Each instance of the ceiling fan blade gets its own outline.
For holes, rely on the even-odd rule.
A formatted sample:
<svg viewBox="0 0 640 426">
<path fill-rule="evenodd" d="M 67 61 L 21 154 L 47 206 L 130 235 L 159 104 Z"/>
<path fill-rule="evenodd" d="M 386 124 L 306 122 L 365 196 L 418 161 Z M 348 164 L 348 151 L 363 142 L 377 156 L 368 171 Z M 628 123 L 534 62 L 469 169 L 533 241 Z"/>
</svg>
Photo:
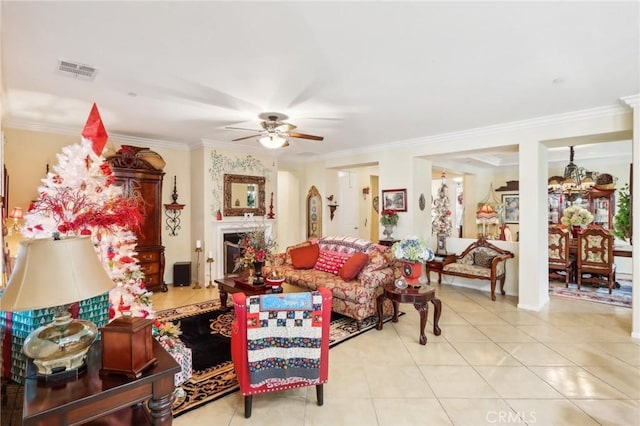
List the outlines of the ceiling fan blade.
<svg viewBox="0 0 640 426">
<path fill-rule="evenodd" d="M 240 141 L 248 139 L 255 138 L 261 136 L 258 134 L 250 136 L 234 139 L 231 141 Z"/>
<path fill-rule="evenodd" d="M 255 132 L 261 132 L 261 130 L 254 129 L 244 128 L 239 127 L 225 126 L 225 129 L 236 130 L 252 131 Z"/>
<path fill-rule="evenodd" d="M 289 135 L 291 137 L 303 139 L 307 139 L 321 141 L 325 138 L 324 137 L 311 135 L 299 133 L 294 133 L 290 132 Z"/>
<path fill-rule="evenodd" d="M 289 132 L 297 128 L 297 126 L 287 123 L 279 123 L 275 128 L 275 130 L 282 132 Z"/>
</svg>

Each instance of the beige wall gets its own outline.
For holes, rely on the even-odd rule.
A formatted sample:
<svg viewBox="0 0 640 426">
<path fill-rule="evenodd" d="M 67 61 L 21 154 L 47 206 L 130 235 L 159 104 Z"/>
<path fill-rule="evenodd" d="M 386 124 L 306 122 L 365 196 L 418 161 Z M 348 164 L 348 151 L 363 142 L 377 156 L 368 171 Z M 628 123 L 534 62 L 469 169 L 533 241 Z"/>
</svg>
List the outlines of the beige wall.
<svg viewBox="0 0 640 426">
<path fill-rule="evenodd" d="M 76 135 L 66 135 L 5 128 L 5 163 L 9 177 L 9 207 L 18 206 L 26 211 L 31 201 L 38 198 L 38 189 L 42 184 L 41 180 L 46 174 L 48 164 L 52 172 L 58 163 L 56 155 L 62 152 L 62 148 L 79 143 L 82 137 Z M 170 203 L 173 190 L 173 178 L 176 177 L 179 197 L 177 202 L 187 205 L 182 213 L 182 224 L 177 236 L 170 236 L 164 222 L 162 228 L 162 240 L 165 247 L 166 268 L 164 278 L 170 284 L 173 280 L 172 264 L 176 262 L 190 259 L 189 242 L 191 207 L 191 182 L 188 150 L 177 150 L 161 146 L 137 145 L 151 148 L 163 157 L 166 161 L 162 200 L 164 205 Z M 12 234 L 7 239 L 11 253 L 15 254 L 21 235 Z M 110 140 L 105 150 L 105 155 L 114 152 L 121 147 L 121 142 Z"/>
</svg>

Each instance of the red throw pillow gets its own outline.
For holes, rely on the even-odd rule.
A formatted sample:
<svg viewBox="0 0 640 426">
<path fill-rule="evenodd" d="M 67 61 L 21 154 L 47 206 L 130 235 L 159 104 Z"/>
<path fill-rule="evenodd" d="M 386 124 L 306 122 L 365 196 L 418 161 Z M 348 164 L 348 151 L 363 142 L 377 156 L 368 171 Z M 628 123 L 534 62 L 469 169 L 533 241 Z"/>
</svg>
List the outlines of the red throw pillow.
<svg viewBox="0 0 640 426">
<path fill-rule="evenodd" d="M 341 268 L 338 274 L 344 281 L 349 281 L 353 280 L 364 267 L 367 263 L 370 257 L 364 253 L 358 252 L 351 256 Z"/>
<path fill-rule="evenodd" d="M 330 251 L 320 250 L 318 258 L 316 263 L 314 269 L 321 271 L 328 272 L 337 275 L 339 271 L 346 262 L 348 257 L 335 252 Z"/>
<path fill-rule="evenodd" d="M 319 244 L 312 244 L 292 249 L 291 248 L 290 253 L 293 267 L 296 269 L 310 269 L 314 267 L 318 258 L 319 252 Z"/>
</svg>

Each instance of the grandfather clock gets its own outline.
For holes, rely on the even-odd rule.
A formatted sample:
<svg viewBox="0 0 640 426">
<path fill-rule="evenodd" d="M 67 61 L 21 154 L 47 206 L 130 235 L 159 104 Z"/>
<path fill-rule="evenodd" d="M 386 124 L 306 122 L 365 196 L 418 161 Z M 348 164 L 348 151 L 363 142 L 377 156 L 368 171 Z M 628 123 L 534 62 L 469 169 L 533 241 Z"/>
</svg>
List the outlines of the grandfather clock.
<svg viewBox="0 0 640 426">
<path fill-rule="evenodd" d="M 145 285 L 151 291 L 167 291 L 167 287 L 164 281 L 165 257 L 162 242 L 162 186 L 165 162 L 160 155 L 146 148 L 123 145 L 121 149 L 117 151 L 115 155 L 110 156 L 105 160 L 111 165 L 116 181 L 116 185 L 122 186 L 124 195 L 128 197 L 134 197 L 142 201 L 144 221 L 139 230 L 134 230 L 137 237 L 137 245 L 135 249 L 140 266 L 145 275 Z"/>
</svg>

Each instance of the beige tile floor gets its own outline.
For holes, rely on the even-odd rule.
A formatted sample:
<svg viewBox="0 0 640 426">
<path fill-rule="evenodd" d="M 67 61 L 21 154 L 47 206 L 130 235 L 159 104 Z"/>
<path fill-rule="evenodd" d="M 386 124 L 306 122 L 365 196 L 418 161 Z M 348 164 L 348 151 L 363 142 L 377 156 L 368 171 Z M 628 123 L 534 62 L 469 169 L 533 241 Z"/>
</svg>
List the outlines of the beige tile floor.
<svg viewBox="0 0 640 426">
<path fill-rule="evenodd" d="M 631 310 L 597 303 L 554 297 L 546 308 L 539 312 L 518 310 L 516 297 L 499 297 L 492 303 L 487 293 L 446 285 L 436 287 L 443 304 L 441 337 L 433 335 L 431 321 L 427 326 L 427 346 L 418 344 L 418 315 L 411 305 L 401 305 L 401 310 L 408 313 L 395 324 L 387 323 L 381 331 L 372 330 L 331 349 L 329 382 L 324 386 L 325 404 L 320 408 L 316 404 L 314 388 L 308 388 L 254 397 L 252 419 L 244 419 L 242 395 L 235 393 L 176 418 L 173 425 L 183 426 L 252 424 L 257 425 L 483 425 L 640 425 L 640 342 L 630 338 Z M 158 310 L 218 297 L 217 289 L 199 289 L 170 286 L 169 292 L 154 294 L 154 308 Z"/>
</svg>

